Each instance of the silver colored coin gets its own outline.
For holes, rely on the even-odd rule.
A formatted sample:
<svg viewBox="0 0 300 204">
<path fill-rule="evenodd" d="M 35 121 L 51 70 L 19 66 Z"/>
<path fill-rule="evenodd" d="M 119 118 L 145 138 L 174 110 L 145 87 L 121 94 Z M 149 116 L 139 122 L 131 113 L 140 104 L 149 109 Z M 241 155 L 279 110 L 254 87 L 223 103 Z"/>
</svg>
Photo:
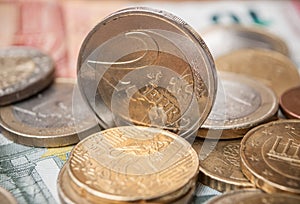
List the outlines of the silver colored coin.
<svg viewBox="0 0 300 204">
<path fill-rule="evenodd" d="M 79 140 L 78 135 L 85 134 L 87 135 L 93 132 L 96 123 L 94 118 L 88 112 L 79 110 L 80 114 L 75 117 L 72 111 L 72 103 L 73 89 L 75 85 L 74 82 L 68 79 L 57 79 L 53 85 L 39 94 L 21 102 L 16 103 L 12 105 L 0 108 L 0 128 L 3 135 L 17 143 L 31 146 L 46 147 L 54 147 L 65 146 L 77 143 Z"/>
<path fill-rule="evenodd" d="M 248 48 L 259 48 L 271 50 L 279 52 L 289 57 L 289 51 L 287 46 L 285 42 L 279 37 L 263 29 L 253 27 L 249 27 L 236 25 L 228 25 L 224 26 L 218 25 L 219 26 L 214 26 L 207 29 L 200 33 L 202 34 L 203 38 L 207 44 L 214 57 L 218 57 L 236 50 Z"/>
<path fill-rule="evenodd" d="M 251 78 L 244 75 L 227 72 L 220 72 L 219 75 L 221 82 L 218 91 L 216 101 L 212 110 L 209 116 L 202 126 L 198 133 L 199 137 L 215 138 L 215 134 L 207 134 L 208 131 L 212 131 L 221 132 L 220 139 L 230 139 L 242 137 L 250 128 L 262 123 L 272 120 L 277 113 L 278 109 L 278 101 L 274 92 L 269 88 L 263 84 Z"/>
<path fill-rule="evenodd" d="M 179 18 L 166 12 L 147 8 L 129 8 L 113 13 L 97 25 L 88 35 L 82 45 L 78 59 L 78 80 L 82 95 L 100 120 L 100 124 L 105 128 L 116 126 L 133 124 L 158 127 L 175 131 L 193 128 L 202 124 L 210 112 L 216 94 L 216 73 L 213 60 L 204 42 L 197 33 Z"/>
<path fill-rule="evenodd" d="M 52 82 L 54 78 L 54 63 L 50 57 L 37 50 L 33 48 L 25 47 L 12 47 L 4 49 L 0 49 L 0 105 L 6 105 L 23 99 L 33 95 L 42 90 Z"/>
</svg>

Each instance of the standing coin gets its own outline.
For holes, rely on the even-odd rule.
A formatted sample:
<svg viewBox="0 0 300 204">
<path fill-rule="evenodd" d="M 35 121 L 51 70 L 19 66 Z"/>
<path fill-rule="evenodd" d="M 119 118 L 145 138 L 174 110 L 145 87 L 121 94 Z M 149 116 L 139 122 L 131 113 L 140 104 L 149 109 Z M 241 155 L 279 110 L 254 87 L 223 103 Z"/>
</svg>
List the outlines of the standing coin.
<svg viewBox="0 0 300 204">
<path fill-rule="evenodd" d="M 228 71 L 248 75 L 256 78 L 265 84 L 273 89 L 278 97 L 279 98 L 283 92 L 294 86 L 300 85 L 300 79 L 298 71 L 295 65 L 291 61 L 290 59 L 283 55 L 274 51 L 263 50 L 253 49 L 246 49 L 233 52 L 223 56 L 216 59 L 216 66 L 218 70 L 224 71 Z"/>
<path fill-rule="evenodd" d="M 198 136 L 203 138 L 222 139 L 229 139 L 243 137 L 246 132 L 251 128 L 265 122 L 269 122 L 271 120 L 277 115 L 278 105 L 277 98 L 273 91 L 262 83 L 256 81 L 252 78 L 243 75 L 226 72 L 220 72 L 219 75 L 221 84 L 219 83 L 221 87 L 218 90 L 216 101 L 209 116 L 198 132 Z"/>
<path fill-rule="evenodd" d="M 227 191 L 235 190 L 241 188 L 254 188 L 254 186 L 243 174 L 241 170 L 240 163 L 240 144 L 241 140 L 229 140 L 221 141 L 207 140 L 204 144 L 204 140 L 196 139 L 193 145 L 193 147 L 197 152 L 199 156 L 200 172 L 199 178 L 200 182 L 212 188 L 222 192 Z M 209 148 L 216 144 L 212 151 L 208 152 Z"/>
<path fill-rule="evenodd" d="M 65 79 L 57 79 L 53 85 L 39 94 L 21 102 L 8 106 L 0 108 L 0 125 L 2 134 L 17 143 L 33 146 L 46 147 L 53 147 L 64 146 L 76 143 L 79 141 L 77 134 L 85 133 L 88 134 L 95 125 L 94 118 L 90 116 L 88 112 L 82 112 L 78 118 L 75 118 L 72 113 L 72 97 L 74 85 L 75 85 L 73 81 Z"/>
<path fill-rule="evenodd" d="M 260 203 L 275 204 L 295 204 L 300 202 L 300 197 L 298 196 L 293 195 L 289 194 L 279 193 L 270 194 L 264 193 L 258 190 L 241 190 L 237 191 L 233 191 L 216 197 L 208 201 L 207 204 L 230 204 L 234 203 L 251 204 L 255 203 L 260 204 Z"/>
<path fill-rule="evenodd" d="M 8 191 L 1 187 L 0 188 L 0 202 L 3 204 L 17 204 L 17 202 L 13 196 Z"/>
<path fill-rule="evenodd" d="M 124 202 L 135 202 L 139 201 L 145 203 L 152 200 L 163 200 L 162 198 L 169 195 L 181 190 L 182 188 L 186 189 L 183 195 L 186 194 L 195 183 L 195 178 L 198 173 L 199 163 L 196 153 L 188 142 L 177 135 L 163 130 L 151 128 L 132 126 L 123 126 L 109 129 L 94 134 L 83 140 L 75 146 L 71 153 L 68 167 L 66 170 L 70 178 L 71 185 L 78 195 L 94 204 L 98 200 L 106 200 Z M 68 197 L 71 201 L 75 198 Z"/>
<path fill-rule="evenodd" d="M 260 29 L 255 27 L 247 27 L 239 25 L 219 25 L 217 26 L 213 26 L 205 30 L 201 33 L 211 52 L 214 57 L 219 57 L 223 55 L 240 49 L 253 48 L 260 48 L 269 50 L 273 50 L 281 53 L 287 56 L 289 55 L 289 51 L 287 46 L 285 42 L 279 37 L 275 35 L 270 33 L 264 29 Z"/>
<path fill-rule="evenodd" d="M 242 171 L 249 180 L 258 187 L 269 193 L 284 191 L 297 194 L 300 194 L 300 171 L 299 167 L 300 159 L 300 120 L 278 120 L 280 121 L 271 122 L 253 129 L 246 134 L 241 143 L 241 161 Z"/>
<path fill-rule="evenodd" d="M 104 128 L 116 126 L 133 124 L 158 127 L 177 131 L 184 129 L 189 130 L 202 124 L 210 112 L 216 94 L 216 75 L 213 60 L 204 42 L 196 32 L 181 19 L 166 12 L 147 8 L 138 7 L 121 10 L 112 14 L 97 25 L 88 35 L 82 45 L 78 59 L 78 79 L 81 92 L 88 104 L 95 112 Z M 115 117 L 102 117 L 107 112 L 111 113 Z"/>
<path fill-rule="evenodd" d="M 288 90 L 282 94 L 279 101 L 281 109 L 286 117 L 294 119 L 300 119 L 300 86 L 299 86 Z"/>
<path fill-rule="evenodd" d="M 19 101 L 35 94 L 43 89 L 51 83 L 54 77 L 54 64 L 50 57 L 46 55 L 35 49 L 26 47 L 12 47 L 5 49 L 0 49 L 0 105 L 5 105 L 9 104 L 13 102 Z"/>
</svg>

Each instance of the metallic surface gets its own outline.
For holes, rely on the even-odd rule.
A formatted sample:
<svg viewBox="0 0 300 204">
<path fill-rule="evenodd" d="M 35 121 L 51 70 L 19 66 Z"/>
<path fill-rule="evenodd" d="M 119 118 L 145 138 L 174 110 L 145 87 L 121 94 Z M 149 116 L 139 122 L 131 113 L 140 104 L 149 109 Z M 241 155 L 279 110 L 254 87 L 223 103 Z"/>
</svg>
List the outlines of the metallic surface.
<svg viewBox="0 0 300 204">
<path fill-rule="evenodd" d="M 90 134 L 95 126 L 94 118 L 86 112 L 81 113 L 79 118 L 75 118 L 72 113 L 72 99 L 74 84 L 73 80 L 63 79 L 57 79 L 53 85 L 39 94 L 21 102 L 16 103 L 16 104 L 0 108 L 0 128 L 3 135 L 17 143 L 33 146 L 46 147 L 54 147 L 65 146 L 77 143 L 79 140 L 77 134 Z"/>
<path fill-rule="evenodd" d="M 188 122 L 191 127 L 196 125 L 192 123 L 202 124 L 210 112 L 216 94 L 216 75 L 213 60 L 204 42 L 196 32 L 182 20 L 166 12 L 147 8 L 138 7 L 121 10 L 112 14 L 97 25 L 88 35 L 82 45 L 78 59 L 78 80 L 82 95 L 100 120 L 101 125 L 105 128 L 116 126 L 113 116 L 103 118 L 102 114 L 110 113 L 121 120 L 125 120 L 125 125 L 133 123 L 170 129 L 175 131 L 179 129 L 178 123 Z M 198 117 L 183 118 L 186 112 L 196 112 L 200 112 Z M 92 84 L 98 86 L 95 94 L 89 89 Z M 196 100 L 196 109 L 191 110 L 191 100 Z M 129 118 L 122 113 L 129 110 Z M 110 105 L 112 102 L 116 103 L 113 110 Z M 129 80 L 122 79 L 129 74 Z M 121 97 L 114 100 L 113 96 Z M 155 120 L 163 117 L 162 121 Z M 182 107 L 177 106 L 182 102 Z M 145 94 L 148 90 L 149 96 Z M 127 107 L 124 101 L 128 102 Z"/>
<path fill-rule="evenodd" d="M 243 137 L 246 132 L 251 128 L 256 126 L 259 124 L 272 120 L 274 115 L 277 115 L 278 105 L 277 97 L 270 88 L 252 78 L 243 75 L 226 72 L 220 72 L 219 75 L 221 82 L 222 89 L 218 89 L 216 100 L 211 113 L 198 132 L 198 137 L 214 138 L 219 135 L 215 134 L 206 134 L 210 131 L 221 132 L 220 139 L 227 139 Z"/>
<path fill-rule="evenodd" d="M 298 86 L 288 90 L 281 95 L 279 103 L 282 111 L 287 118 L 296 119 L 300 119 L 300 86 Z"/>
<path fill-rule="evenodd" d="M 6 190 L 4 188 L 0 187 L 0 202 L 3 204 L 17 204 L 17 202 L 15 198 Z"/>
<path fill-rule="evenodd" d="M 229 53 L 240 49 L 251 48 L 257 48 L 271 50 L 279 52 L 289 57 L 289 51 L 287 46 L 285 42 L 280 38 L 264 29 L 260 29 L 256 27 L 248 27 L 237 25 L 219 25 L 217 26 L 213 26 L 201 32 L 203 38 L 207 44 L 212 54 L 216 58 Z"/>
<path fill-rule="evenodd" d="M 271 122 L 260 126 L 248 132 L 242 140 L 241 147 L 241 162 L 242 170 L 246 177 L 255 185 L 268 193 L 285 191 L 291 193 L 300 194 L 300 173 L 299 169 L 300 157 L 300 120 L 278 120 L 280 121 Z"/>
<path fill-rule="evenodd" d="M 295 204 L 300 202 L 300 197 L 295 195 L 280 193 L 276 193 L 270 194 L 264 193 L 258 190 L 240 190 L 238 191 L 233 191 L 216 197 L 208 201 L 207 204 L 228 204 L 237 203 L 248 204 L 261 203 L 266 204 L 264 203 L 271 204 Z"/>
<path fill-rule="evenodd" d="M 235 51 L 223 56 L 216 59 L 216 66 L 218 70 L 222 71 L 226 71 L 238 73 L 247 75 L 253 77 L 262 82 L 266 85 L 272 88 L 278 97 L 279 98 L 283 92 L 294 86 L 300 85 L 300 79 L 299 74 L 297 68 L 290 59 L 283 55 L 279 53 L 272 51 L 253 49 L 246 49 L 244 50 Z"/>
<path fill-rule="evenodd" d="M 85 199 L 89 200 L 94 198 L 127 202 L 143 200 L 162 200 L 163 197 L 187 187 L 186 191 L 195 184 L 195 180 L 199 167 L 199 161 L 196 153 L 188 142 L 182 138 L 172 133 L 163 130 L 151 128 L 132 126 L 124 126 L 105 130 L 99 133 L 96 133 L 85 139 L 75 146 L 70 156 L 68 173 L 74 190 Z"/>
<path fill-rule="evenodd" d="M 53 81 L 54 75 L 54 63 L 50 57 L 46 55 L 35 49 L 27 47 L 9 47 L 11 48 L 1 49 L 0 52 L 0 105 L 6 105 L 23 99 L 33 95 L 40 91 L 49 85 Z"/>
<path fill-rule="evenodd" d="M 227 191 L 235 190 L 243 188 L 254 188 L 254 186 L 243 174 L 241 170 L 240 163 L 240 144 L 241 140 L 227 140 L 223 141 L 219 140 L 213 150 L 210 152 L 200 155 L 202 149 L 209 148 L 217 142 L 213 140 L 207 140 L 205 144 L 203 139 L 196 139 L 193 145 L 193 147 L 197 152 L 199 156 L 200 171 L 199 176 L 199 181 L 205 185 L 222 192 Z"/>
</svg>

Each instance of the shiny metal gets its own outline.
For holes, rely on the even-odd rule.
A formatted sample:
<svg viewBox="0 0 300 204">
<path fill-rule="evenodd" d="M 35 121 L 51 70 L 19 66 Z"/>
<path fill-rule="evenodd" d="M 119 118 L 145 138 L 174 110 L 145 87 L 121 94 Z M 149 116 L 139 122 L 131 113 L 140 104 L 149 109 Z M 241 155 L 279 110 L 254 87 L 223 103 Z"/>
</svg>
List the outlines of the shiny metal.
<svg viewBox="0 0 300 204">
<path fill-rule="evenodd" d="M 88 112 L 81 112 L 80 117 L 75 118 L 72 112 L 72 97 L 75 84 L 73 80 L 65 79 L 57 79 L 53 85 L 39 94 L 21 102 L 16 103 L 12 105 L 0 108 L 0 127 L 3 135 L 17 143 L 33 146 L 44 147 L 59 147 L 77 143 L 79 141 L 78 134 L 83 134 L 87 135 L 94 132 L 93 129 L 97 126 L 94 117 Z M 82 110 L 76 110 L 80 112 Z"/>
<path fill-rule="evenodd" d="M 237 191 L 233 191 L 216 197 L 208 201 L 207 204 L 229 204 L 236 203 L 251 204 L 256 203 L 281 204 L 295 204 L 300 202 L 300 197 L 295 195 L 280 193 L 276 193 L 268 194 L 258 190 L 241 190 Z"/>
<path fill-rule="evenodd" d="M 247 75 L 253 77 L 262 82 L 266 85 L 273 89 L 279 99 L 283 92 L 293 87 L 300 85 L 300 78 L 298 70 L 295 64 L 287 57 L 279 53 L 274 51 L 254 49 L 243 49 L 245 50 L 240 50 L 229 53 L 216 59 L 216 66 L 218 70 L 223 71 L 232 72 Z"/>
<path fill-rule="evenodd" d="M 248 132 L 242 140 L 240 150 L 242 171 L 249 180 L 259 188 L 269 193 L 280 192 L 287 192 L 296 194 L 300 194 L 300 174 L 299 167 L 300 161 L 299 157 L 300 153 L 300 120 L 278 120 L 280 121 L 271 122 L 257 127 Z"/>
<path fill-rule="evenodd" d="M 214 57 L 217 58 L 221 56 L 240 49 L 253 48 L 257 48 L 276 51 L 281 53 L 284 55 L 289 56 L 289 52 L 288 47 L 284 41 L 280 37 L 273 34 L 269 32 L 265 29 L 256 27 L 249 27 L 238 25 L 216 25 L 208 28 L 202 31 L 199 31 L 211 52 Z"/>
<path fill-rule="evenodd" d="M 36 49 L 27 47 L 10 47 L 5 49 L 0 49 L 0 105 L 6 105 L 26 98 L 35 94 L 43 89 L 49 85 L 53 81 L 54 77 L 54 63 L 52 59 L 48 56 Z"/>
<path fill-rule="evenodd" d="M 300 119 L 300 86 L 298 86 L 288 90 L 281 95 L 279 103 L 282 111 L 287 118 L 296 119 Z"/>
<path fill-rule="evenodd" d="M 188 142 L 182 138 L 170 132 L 158 129 L 134 126 L 124 126 L 105 130 L 94 134 L 78 143 L 72 151 L 68 162 L 67 173 L 71 184 L 69 188 L 84 200 L 91 202 L 95 202 L 101 200 L 109 200 L 117 202 L 152 202 L 150 201 L 164 202 L 176 199 L 187 193 L 195 185 L 199 166 L 199 161 L 196 153 Z M 64 194 L 69 194 L 66 190 Z M 67 199 L 71 196 L 66 195 Z M 58 185 L 63 185 L 63 182 Z"/>
<path fill-rule="evenodd" d="M 262 83 L 257 81 L 253 78 L 244 75 L 227 72 L 219 72 L 220 84 L 220 88 L 218 91 L 216 100 L 210 115 L 199 130 L 197 136 L 204 138 L 218 139 L 219 136 L 222 139 L 242 138 L 246 132 L 251 128 L 256 126 L 262 123 L 272 121 L 277 114 L 278 106 L 277 97 L 273 91 Z"/>
<path fill-rule="evenodd" d="M 105 128 L 116 126 L 133 124 L 159 127 L 177 132 L 184 129 L 185 132 L 202 124 L 210 112 L 216 94 L 216 74 L 213 60 L 204 42 L 196 32 L 182 20 L 175 16 L 163 11 L 137 7 L 118 11 L 110 15 L 97 25 L 88 35 L 84 41 L 80 50 L 77 67 L 78 73 L 78 80 L 81 92 L 88 104 L 100 120 L 100 124 Z"/>
<path fill-rule="evenodd" d="M 207 140 L 205 144 L 203 139 L 196 139 L 193 144 L 193 147 L 197 152 L 199 156 L 200 171 L 199 176 L 199 181 L 205 185 L 222 192 L 235 190 L 245 188 L 254 188 L 255 186 L 246 178 L 242 172 L 240 165 L 240 139 L 230 140 L 219 140 L 216 145 L 211 152 L 206 153 L 203 149 L 208 149 L 212 147 L 216 141 L 212 140 Z"/>
</svg>

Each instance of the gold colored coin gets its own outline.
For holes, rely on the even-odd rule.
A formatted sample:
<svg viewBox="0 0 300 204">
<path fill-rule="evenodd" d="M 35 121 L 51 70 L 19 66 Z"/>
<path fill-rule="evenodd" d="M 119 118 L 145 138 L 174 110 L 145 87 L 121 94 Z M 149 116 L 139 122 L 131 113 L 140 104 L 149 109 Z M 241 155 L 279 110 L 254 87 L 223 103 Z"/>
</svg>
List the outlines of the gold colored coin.
<svg viewBox="0 0 300 204">
<path fill-rule="evenodd" d="M 237 191 L 233 191 L 216 197 L 208 201 L 207 204 L 230 204 L 234 203 L 245 204 L 251 204 L 255 203 L 260 204 L 260 203 L 275 204 L 295 204 L 300 202 L 300 197 L 294 195 L 282 193 L 276 193 L 270 194 L 264 193 L 258 190 L 241 190 Z"/>
<path fill-rule="evenodd" d="M 15 198 L 6 190 L 4 188 L 0 187 L 0 202 L 3 204 L 17 204 L 17 202 Z"/>
<path fill-rule="evenodd" d="M 265 84 L 273 89 L 278 97 L 279 98 L 283 92 L 295 86 L 300 85 L 300 79 L 298 71 L 296 66 L 292 63 L 290 59 L 283 55 L 274 51 L 263 50 L 255 49 L 247 49 L 243 50 L 239 50 L 220 57 L 216 59 L 216 66 L 218 70 L 225 71 L 233 72 L 248 75 L 254 77 Z"/>
<path fill-rule="evenodd" d="M 238 74 L 227 72 L 219 72 L 220 82 L 216 100 L 212 110 L 209 116 L 199 130 L 197 136 L 204 138 L 220 139 L 230 139 L 243 137 L 246 132 L 251 128 L 259 124 L 273 120 L 277 114 L 278 108 L 278 101 L 276 96 L 273 91 L 262 83 L 259 82 L 250 77 Z"/>
<path fill-rule="evenodd" d="M 244 188 L 254 188 L 254 185 L 246 178 L 242 172 L 240 165 L 240 144 L 241 140 L 226 140 L 222 141 L 212 140 L 206 140 L 196 139 L 193 145 L 193 147 L 197 152 L 199 156 L 200 171 L 199 176 L 199 181 L 204 184 L 212 188 L 222 192 L 234 190 Z"/>
<path fill-rule="evenodd" d="M 248 132 L 243 139 L 241 145 L 241 161 L 242 171 L 249 180 L 258 187 L 269 193 L 276 192 L 282 192 L 282 191 L 291 193 L 300 194 L 300 148 L 300 120 L 278 120 L 280 121 L 271 122 L 260 126 Z"/>
<path fill-rule="evenodd" d="M 106 203 L 113 204 L 128 203 L 116 200 L 109 200 L 88 194 L 84 197 L 76 193 L 79 191 L 84 191 L 84 189 L 79 187 L 73 183 L 68 173 L 69 167 L 69 163 L 66 163 L 61 170 L 58 177 L 57 184 L 58 192 L 61 202 L 66 204 L 85 203 L 100 203 L 104 204 Z M 189 203 L 193 196 L 195 191 L 195 184 L 196 180 L 194 179 L 186 185 L 181 189 L 175 192 L 165 196 L 161 198 L 148 201 L 137 201 L 134 203 L 145 203 L 149 204 L 168 203 L 176 204 Z"/>
<path fill-rule="evenodd" d="M 3 135 L 17 143 L 31 146 L 46 147 L 54 147 L 65 146 L 77 143 L 79 141 L 78 134 L 84 134 L 86 135 L 95 132 L 96 123 L 94 118 L 89 115 L 89 113 L 79 110 L 78 117 L 75 117 L 72 111 L 72 101 L 73 91 L 75 84 L 73 80 L 65 79 L 57 79 L 53 85 L 39 94 L 28 99 L 11 105 L 0 108 L 0 128 Z"/>
<path fill-rule="evenodd" d="M 96 133 L 83 140 L 74 147 L 69 160 L 69 168 L 68 173 L 75 191 L 79 195 L 93 203 L 93 197 L 101 199 L 128 202 L 143 200 L 143 201 L 156 200 L 179 190 L 189 183 L 190 187 L 185 192 L 191 187 L 191 183 L 197 175 L 199 166 L 199 161 L 196 153 L 188 142 L 177 135 L 163 130 L 152 128 L 132 126 L 124 126 L 122 127 L 108 129 L 99 133 Z"/>
</svg>

